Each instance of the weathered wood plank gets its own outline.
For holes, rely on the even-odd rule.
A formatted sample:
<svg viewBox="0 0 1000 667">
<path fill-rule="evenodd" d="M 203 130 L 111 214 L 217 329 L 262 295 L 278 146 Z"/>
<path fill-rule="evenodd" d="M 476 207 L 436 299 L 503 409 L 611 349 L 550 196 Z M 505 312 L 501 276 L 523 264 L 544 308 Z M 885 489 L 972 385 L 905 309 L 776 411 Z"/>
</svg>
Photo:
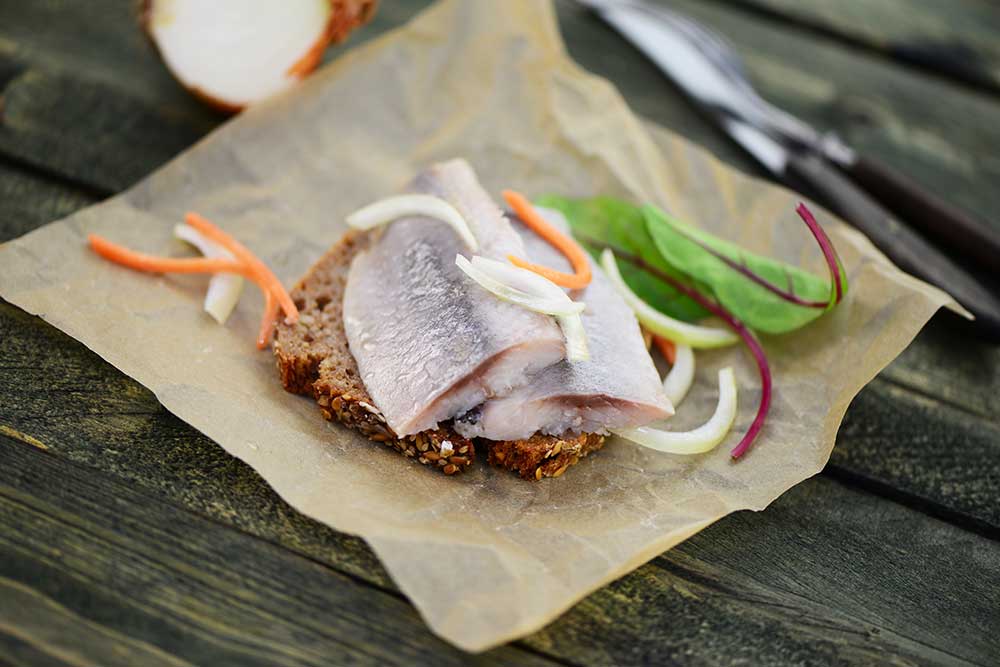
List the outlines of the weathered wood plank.
<svg viewBox="0 0 1000 667">
<path fill-rule="evenodd" d="M 135 16 L 136 3 L 126 0 L 96 0 L 86 3 L 65 3 L 54 0 L 40 0 L 21 7 L 9 4 L 0 5 L 0 153 L 109 194 L 133 184 L 224 121 L 226 117 L 202 105 L 173 80 L 138 26 Z M 351 37 L 348 42 L 327 52 L 324 59 L 331 60 L 351 46 L 402 24 L 427 2 L 385 3 L 371 24 Z"/>
<path fill-rule="evenodd" d="M 729 518 L 634 573 L 596 593 L 557 622 L 523 642 L 537 652 L 579 664 L 662 664 L 687 659 L 696 664 L 726 664 L 753 656 L 755 664 L 827 663 L 858 664 L 878 659 L 910 664 L 985 664 L 998 647 L 996 607 L 1000 593 L 992 583 L 1000 572 L 1000 545 L 902 507 L 820 478 L 801 485 L 763 514 L 743 513 Z M 318 655 L 369 662 L 390 659 L 404 664 L 441 647 L 420 629 L 418 620 L 396 608 L 403 603 L 286 551 L 200 519 L 107 474 L 78 467 L 0 436 L 0 463 L 7 472 L 0 488 L 0 575 L 108 633 L 127 637 L 137 650 L 147 647 L 198 664 L 314 664 Z M 527 661 L 532 655 L 492 653 L 485 658 Z M 435 664 L 447 664 L 449 654 L 435 654 Z"/>
<path fill-rule="evenodd" d="M 152 667 L 184 667 L 192 664 L 173 657 L 147 643 L 136 640 L 92 622 L 26 585 L 11 579 L 0 577 L 0 645 L 6 648 L 4 655 L 20 657 L 20 664 L 53 664 L 86 666 L 127 667 L 131 665 L 140 665 Z"/>
<path fill-rule="evenodd" d="M 158 107 L 111 84 L 78 76 L 71 72 L 33 67 L 24 70 L 8 81 L 2 92 L 3 113 L 0 119 L 0 149 L 5 155 L 95 189 L 110 193 L 124 189 L 193 143 L 215 125 L 208 122 L 198 122 L 170 108 Z"/>
<path fill-rule="evenodd" d="M 68 185 L 62 185 L 8 163 L 0 161 L 0 243 L 10 240 L 53 220 L 66 216 L 97 201 L 93 195 Z"/>
<path fill-rule="evenodd" d="M 136 491 L 114 477 L 63 461 L 0 435 L 0 465 L 5 471 L 0 487 L 0 582 L 5 602 L 0 607 L 0 627 L 47 653 L 57 654 L 71 648 L 82 656 L 110 650 L 106 635 L 137 657 L 133 662 L 120 655 L 119 664 L 305 665 L 352 664 L 510 664 L 547 665 L 554 662 L 510 646 L 472 658 L 433 637 L 413 610 L 400 597 L 349 578 L 315 562 Z M 95 626 L 88 637 L 80 624 Z M 92 664 L 110 664 L 96 658 Z"/>
<path fill-rule="evenodd" d="M 861 0 L 842 0 L 832 3 L 821 0 L 715 0 L 731 6 L 739 6 L 776 20 L 790 20 L 796 27 L 812 29 L 825 36 L 835 36 L 850 44 L 880 51 L 893 58 L 994 91 L 1000 91 L 1000 44 L 996 37 L 1000 30 L 1000 12 L 995 4 L 984 0 L 883 0 L 876 2 Z"/>
<path fill-rule="evenodd" d="M 834 473 L 878 485 L 879 491 L 979 529 L 1000 538 L 1000 468 L 995 463 L 1000 457 L 1000 424 L 983 421 L 940 400 L 918 394 L 885 380 L 877 379 L 855 399 L 842 424 L 830 465 Z"/>
<path fill-rule="evenodd" d="M 24 404 L 12 410 L 8 406 L 13 386 L 0 387 L 0 415 L 14 415 L 15 437 L 40 442 L 50 453 L 114 473 L 134 489 L 146 489 L 201 514 L 289 548 L 381 586 L 392 587 L 372 553 L 360 541 L 331 531 L 298 515 L 277 498 L 253 472 L 164 411 L 153 396 L 96 359 L 78 344 L 53 342 L 66 336 L 20 313 L 21 322 L 3 330 L 5 344 L 28 353 L 15 358 L 31 360 L 31 352 L 19 346 L 32 322 L 48 336 L 39 346 L 55 351 L 44 354 L 57 356 L 51 369 L 32 361 L 29 373 L 0 373 L 18 386 Z M 639 576 L 628 602 L 615 606 L 624 584 L 618 584 L 582 606 L 588 613 L 576 625 L 566 626 L 573 639 L 562 639 L 557 645 L 574 645 L 582 641 L 576 634 L 591 635 L 598 620 L 613 619 L 621 635 L 620 619 L 632 618 L 635 599 L 648 600 L 641 614 L 657 620 L 625 635 L 633 645 L 644 636 L 642 651 L 619 644 L 611 646 L 617 662 L 628 662 L 628 656 L 660 656 L 679 645 L 691 647 L 708 639 L 697 636 L 703 622 L 727 635 L 717 619 L 718 607 L 699 608 L 696 614 L 670 592 L 650 588 L 648 572 Z M 843 630 L 842 620 L 828 623 L 813 620 L 803 629 L 801 618 L 816 618 L 813 607 L 801 601 L 777 621 L 756 607 L 731 610 L 732 596 L 764 606 L 764 610 L 787 607 L 780 591 L 756 589 L 713 597 L 719 605 L 739 617 L 731 623 L 739 625 L 744 617 L 755 618 L 751 639 L 741 635 L 725 648 L 736 658 L 743 651 L 765 650 L 752 641 L 753 637 L 781 635 L 785 639 L 767 642 L 777 663 L 809 647 L 812 634 L 832 624 L 847 637 L 863 635 L 867 630 Z M 883 504 L 873 497 L 845 490 L 833 495 L 789 501 L 803 513 L 791 524 L 797 536 L 800 527 L 834 507 L 851 506 L 858 510 L 850 525 L 863 525 Z M 827 536 L 804 537 L 799 552 L 788 562 L 813 563 L 810 550 L 840 550 L 842 537 L 834 528 L 835 518 L 830 518 Z M 875 524 L 849 547 L 852 553 L 870 553 L 876 544 L 895 545 L 898 536 Z M 876 393 L 874 409 L 863 404 L 856 427 L 845 424 L 845 433 L 857 427 L 861 431 L 894 411 L 878 403 L 883 394 Z M 716 572 L 719 583 L 749 577 L 754 581 L 769 582 L 773 572 L 754 577 L 759 561 L 747 561 L 748 570 Z M 795 566 L 808 589 L 829 585 L 825 567 Z M 656 623 L 671 624 L 654 610 L 665 604 L 673 624 L 675 616 L 697 620 L 666 637 Z M 777 550 L 788 535 L 781 532 L 787 520 L 782 518 L 771 528 L 770 542 L 760 547 L 761 553 Z M 848 642 L 836 649 L 840 660 L 862 660 L 862 650 Z M 701 579 L 678 582 L 666 576 L 672 590 L 695 588 L 710 596 Z M 904 622 L 894 632 L 901 635 L 891 652 L 910 652 Z M 868 454 L 876 459 L 884 442 L 860 436 Z M 909 511 L 905 533 L 927 531 L 917 525 L 919 513 Z M 991 511 L 990 498 L 997 494 L 979 487 L 984 511 Z M 61 372 L 51 390 L 30 379 L 50 377 Z M 959 540 L 956 553 L 946 552 L 946 559 L 964 559 L 965 548 Z M 542 650 L 554 640 L 547 634 L 530 644 Z M 995 442 L 986 434 L 974 441 L 986 449 Z M 899 411 L 899 416 L 887 428 L 905 423 L 908 413 Z M 872 586 L 870 595 L 883 595 L 881 585 Z M 871 563 L 858 561 L 853 565 L 863 572 Z M 729 541 L 741 546 L 745 536 L 736 536 Z M 917 425 L 900 442 L 910 442 Z M 947 473 L 931 481 L 948 483 Z M 882 388 L 885 383 L 876 383 L 866 394 Z M 887 402 L 896 399 L 890 390 L 884 394 Z M 912 563 L 927 563 L 923 554 Z M 920 586 L 921 577 L 914 576 L 913 586 Z M 666 555 L 669 561 L 685 550 Z M 931 419 L 940 419 L 939 411 L 932 411 Z M 825 488 L 840 488 L 835 484 L 823 482 Z M 937 582 L 940 573 L 926 573 Z M 704 565 L 715 572 L 716 562 Z M 53 392 L 64 400 L 52 401 Z M 952 451 L 949 447 L 937 447 L 942 452 Z M 720 523 L 724 526 L 738 517 Z"/>
<path fill-rule="evenodd" d="M 868 54 L 849 52 L 843 45 L 717 5 L 680 0 L 672 5 L 721 30 L 741 49 L 764 95 L 821 127 L 838 130 L 851 141 L 908 173 L 955 203 L 977 212 L 998 209 L 1000 192 L 977 186 L 1000 175 L 992 148 L 1000 143 L 1000 127 L 993 121 L 1000 113 L 998 102 L 936 78 L 920 74 Z M 0 150 L 28 159 L 42 161 L 70 177 L 115 190 L 157 166 L 191 140 L 191 132 L 203 132 L 220 119 L 178 95 L 178 86 L 165 75 L 122 4 L 105 0 L 97 5 L 105 18 L 100 44 L 72 35 L 78 22 L 68 20 L 63 3 L 38 2 L 26 16 L 0 22 L 0 38 L 31 69 L 7 84 L 11 115 L 34 122 L 0 133 Z M 676 95 L 658 72 L 597 19 L 569 0 L 561 0 L 558 6 L 570 51 L 584 66 L 612 79 L 639 112 L 695 139 L 746 169 L 749 163 Z M 415 0 L 381 10 L 374 25 L 361 31 L 353 40 L 362 41 L 405 19 L 426 2 Z M 73 80 L 86 114 L 51 108 L 65 77 Z M 159 115 L 165 117 L 155 140 L 147 135 Z M 93 166 L 90 142 L 99 141 L 103 149 Z M 133 140 L 146 147 L 144 159 L 136 156 Z M 114 92 L 124 93 L 124 101 L 109 101 Z M 116 118 L 128 119 L 119 132 L 111 132 L 119 123 Z M 152 109 L 142 107 L 148 100 L 157 100 Z M 109 83 L 107 71 L 115 72 L 115 80 Z M 127 68 L 111 65 L 128 61 Z M 83 151 L 74 157 L 73 146 Z"/>
<path fill-rule="evenodd" d="M 593 654 L 596 664 L 991 664 L 998 652 L 995 635 L 1000 625 L 995 609 L 1000 599 L 996 543 L 820 477 L 796 487 L 762 513 L 740 513 L 725 519 L 630 575 L 593 595 L 529 643 L 569 656 Z"/>
<path fill-rule="evenodd" d="M 1000 145 L 1000 106 L 997 99 L 899 65 L 874 54 L 848 50 L 838 43 L 714 3 L 691 0 L 672 0 L 670 5 L 724 34 L 737 48 L 762 96 L 820 128 L 837 131 L 854 146 L 879 158 L 956 205 L 985 216 L 1000 208 L 1000 190 L 981 185 L 1000 179 L 1000 162 L 994 159 L 995 147 Z M 565 0 L 559 4 L 571 55 L 586 68 L 611 79 L 639 112 L 717 151 L 722 136 L 702 119 L 678 121 L 681 106 L 693 117 L 696 113 L 651 65 L 638 63 L 641 56 L 611 30 L 570 0 Z M 717 153 L 726 161 L 746 169 L 746 160 L 733 160 L 731 147 Z M 990 221 L 1000 229 L 1000 218 Z"/>
<path fill-rule="evenodd" d="M 30 61 L 44 65 L 35 83 L 22 85 L 36 90 L 59 86 L 58 68 L 70 68 L 89 90 L 84 96 L 98 105 L 142 108 L 151 99 L 152 107 L 140 112 L 139 136 L 151 127 L 166 138 L 155 150 L 136 150 L 132 133 L 103 133 L 103 168 L 99 160 L 96 180 L 90 159 L 81 159 L 70 174 L 107 190 L 135 179 L 155 167 L 220 118 L 213 115 L 197 116 L 203 110 L 184 95 L 176 96 L 176 84 L 159 70 L 163 70 L 145 39 L 138 35 L 127 3 L 113 0 L 100 0 L 92 5 L 69 5 L 49 0 L 30 4 L 30 9 L 0 9 L 14 14 L 0 18 L 0 43 L 0 82 L 21 80 Z M 621 85 L 626 96 L 640 112 L 692 137 L 740 168 L 755 169 L 732 145 L 680 99 L 670 95 L 661 74 L 604 25 L 572 3 L 564 0 L 558 6 L 571 51 L 582 63 Z M 973 342 L 973 350 L 954 346 L 944 335 L 928 346 L 926 337 L 920 337 L 912 350 L 888 372 L 895 379 L 921 391 L 942 392 L 955 404 L 973 406 L 980 415 L 997 413 L 982 398 L 995 396 L 1000 377 L 986 378 L 991 364 L 976 364 L 983 359 L 998 361 L 996 348 Z M 421 1 L 383 5 L 372 25 L 360 31 L 351 41 L 362 41 L 404 21 L 426 3 Z M 39 151 L 64 137 L 66 128 L 59 128 L 59 139 L 47 136 L 28 137 L 25 159 L 50 159 Z M 167 114 L 199 121 L 157 125 L 158 110 L 178 104 L 185 110 Z M 77 27 L 88 16 L 102 16 L 99 39 L 80 33 Z M 33 119 L 56 111 L 34 108 L 31 102 L 45 96 L 28 91 L 22 116 Z M 945 369 L 957 365 L 969 370 L 983 381 L 952 380 Z M 102 103 L 103 97 L 125 94 L 126 101 Z M 744 26 L 757 24 L 744 18 L 730 27 L 740 32 Z M 960 140 L 950 134 L 957 125 L 947 118 L 947 140 Z M 987 196 L 996 189 L 979 187 L 976 182 L 970 185 Z M 750 46 L 753 51 L 762 41 L 759 36 Z M 79 140 L 91 146 L 93 135 Z M 805 63 L 816 70 L 817 59 Z M 76 153 L 65 160 L 77 161 Z M 110 83 L 106 73 L 115 72 Z M 333 58 L 344 46 L 328 55 Z M 983 146 L 997 145 L 984 140 Z"/>
<path fill-rule="evenodd" d="M 1000 423 L 1000 346 L 982 341 L 962 333 L 961 323 L 949 318 L 934 318 L 900 357 L 883 372 L 882 376 L 900 385 L 945 402 L 978 418 Z"/>
</svg>

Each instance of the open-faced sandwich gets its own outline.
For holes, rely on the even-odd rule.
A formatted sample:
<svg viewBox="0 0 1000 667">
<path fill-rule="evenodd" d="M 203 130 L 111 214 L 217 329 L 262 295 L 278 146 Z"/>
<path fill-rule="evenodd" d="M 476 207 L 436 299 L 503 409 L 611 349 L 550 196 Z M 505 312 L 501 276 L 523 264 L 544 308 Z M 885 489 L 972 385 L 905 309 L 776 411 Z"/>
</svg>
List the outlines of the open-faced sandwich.
<svg viewBox="0 0 1000 667">
<path fill-rule="evenodd" d="M 194 212 L 174 232 L 203 252 L 203 258 L 170 258 L 139 253 L 92 234 L 88 242 L 99 255 L 134 269 L 152 272 L 212 273 L 204 309 L 222 324 L 236 304 L 245 278 L 255 283 L 266 296 L 257 347 L 272 345 L 283 388 L 315 398 L 323 415 L 449 476 L 471 467 L 478 451 L 493 465 L 514 471 L 527 480 L 555 477 L 601 446 L 609 433 L 668 454 L 692 455 L 710 451 L 724 439 L 737 417 L 737 391 L 731 368 L 720 370 L 716 412 L 699 429 L 677 432 L 653 424 L 672 415 L 692 384 L 695 348 L 714 348 L 744 341 L 761 374 L 758 412 L 731 456 L 742 457 L 761 429 L 770 404 L 772 379 L 764 350 L 752 329 L 777 335 L 801 327 L 841 301 L 847 284 L 830 240 L 804 205 L 797 210 L 821 248 L 830 274 L 829 283 L 811 273 L 744 250 L 677 221 L 653 206 L 638 206 L 606 197 L 576 200 L 550 196 L 542 200 L 553 208 L 535 207 L 517 192 L 503 192 L 512 211 L 505 213 L 484 190 L 468 163 L 457 159 L 429 167 L 417 175 L 403 193 L 376 202 L 347 217 L 350 228 L 288 293 L 267 266 L 234 238 Z M 672 366 L 662 384 L 648 350 L 651 339 Z M 696 323 L 711 314 L 726 326 Z M 578 243 L 585 243 L 600 261 L 599 266 Z"/>
<path fill-rule="evenodd" d="M 508 218 L 485 192 L 467 162 L 456 160 L 426 168 L 409 186 L 408 193 L 433 197 L 457 211 L 476 240 L 474 248 L 446 221 L 405 212 L 385 226 L 371 231 L 350 231 L 315 264 L 290 293 L 301 313 L 297 324 L 279 323 L 273 346 L 282 383 L 290 391 L 314 395 L 326 419 L 334 419 L 425 464 L 453 475 L 471 465 L 478 446 L 491 464 L 508 468 L 527 478 L 557 477 L 582 457 L 599 448 L 610 429 L 637 427 L 673 414 L 632 311 L 595 265 L 590 282 L 550 309 L 580 319 L 585 359 L 567 359 L 567 337 L 555 316 L 497 296 L 470 277 L 456 260 L 507 262 L 509 256 L 525 258 L 562 272 L 571 269 L 565 256 L 516 218 Z"/>
</svg>

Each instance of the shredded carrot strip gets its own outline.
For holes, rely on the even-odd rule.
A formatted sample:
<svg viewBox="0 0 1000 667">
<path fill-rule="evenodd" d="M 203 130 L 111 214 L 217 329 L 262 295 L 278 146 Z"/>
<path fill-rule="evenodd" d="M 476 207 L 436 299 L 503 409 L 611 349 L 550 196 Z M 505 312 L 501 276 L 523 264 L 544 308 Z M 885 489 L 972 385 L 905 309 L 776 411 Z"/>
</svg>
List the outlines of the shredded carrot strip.
<svg viewBox="0 0 1000 667">
<path fill-rule="evenodd" d="M 278 315 L 279 307 L 277 300 L 271 291 L 265 292 L 265 307 L 256 344 L 257 348 L 261 350 L 266 349 L 270 342 Z"/>
<path fill-rule="evenodd" d="M 150 255 L 134 251 L 94 234 L 89 234 L 88 241 L 95 252 L 106 259 L 135 270 L 160 273 L 210 273 L 227 272 L 245 275 L 249 273 L 244 265 L 229 259 L 215 258 L 169 258 Z"/>
<path fill-rule="evenodd" d="M 286 315 L 285 320 L 286 324 L 294 324 L 298 319 L 298 310 L 287 291 L 278 279 L 266 265 L 241 243 L 206 219 L 195 213 L 191 212 L 186 215 L 185 219 L 187 223 L 208 238 L 222 245 L 247 266 L 268 286 L 265 293 L 273 293 L 279 305 Z"/>
<path fill-rule="evenodd" d="M 576 242 L 545 221 L 524 196 L 512 190 L 506 190 L 502 193 L 506 201 L 525 224 L 556 249 L 566 256 L 575 272 L 571 274 L 558 271 L 544 266 L 533 264 L 515 256 L 508 256 L 508 260 L 516 266 L 533 271 L 559 285 L 571 289 L 582 289 L 590 283 L 592 275 L 590 265 L 585 252 Z"/>
<path fill-rule="evenodd" d="M 96 253 L 106 259 L 135 270 L 159 273 L 213 273 L 226 272 L 239 274 L 256 283 L 265 296 L 265 307 L 256 343 L 259 350 L 266 348 L 272 337 L 279 310 L 284 309 L 287 323 L 292 324 L 298 319 L 298 310 L 276 276 L 249 250 L 229 235 L 197 214 L 191 213 L 186 218 L 188 223 L 208 238 L 224 246 L 235 256 L 236 260 L 220 258 L 178 258 L 160 257 L 137 252 L 94 234 L 88 235 L 88 242 Z"/>
<path fill-rule="evenodd" d="M 253 270 L 244 263 L 222 258 L 174 258 L 154 256 L 138 252 L 110 241 L 98 235 L 90 234 L 88 240 L 93 250 L 106 259 L 134 270 L 157 273 L 216 273 L 223 272 L 239 274 L 252 281 L 266 294 L 271 291 L 271 287 Z"/>
<path fill-rule="evenodd" d="M 660 352 L 668 362 L 672 365 L 676 362 L 676 346 L 674 342 L 666 338 L 654 334 L 653 340 Z"/>
</svg>

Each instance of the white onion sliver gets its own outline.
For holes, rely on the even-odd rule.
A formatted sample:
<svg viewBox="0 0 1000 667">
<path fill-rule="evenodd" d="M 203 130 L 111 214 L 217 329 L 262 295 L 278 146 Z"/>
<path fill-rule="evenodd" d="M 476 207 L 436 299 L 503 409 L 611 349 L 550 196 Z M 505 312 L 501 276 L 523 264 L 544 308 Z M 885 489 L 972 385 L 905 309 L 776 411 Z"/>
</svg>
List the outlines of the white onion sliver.
<svg viewBox="0 0 1000 667">
<path fill-rule="evenodd" d="M 499 281 L 526 292 L 549 298 L 564 300 L 569 300 L 567 293 L 560 287 L 547 278 L 533 271 L 504 262 L 480 256 L 474 256 L 471 261 L 472 266 L 486 273 Z"/>
<path fill-rule="evenodd" d="M 675 343 L 676 354 L 674 363 L 663 382 L 664 392 L 675 408 L 681 403 L 687 394 L 692 384 L 695 371 L 695 362 L 693 350 L 690 346 L 679 343 Z"/>
<path fill-rule="evenodd" d="M 566 340 L 567 360 L 571 362 L 590 360 L 586 333 L 580 314 L 585 308 L 585 304 L 575 302 L 559 287 L 544 277 L 527 270 L 477 256 L 470 261 L 461 255 L 456 255 L 456 265 L 481 286 L 497 296 L 537 312 L 555 315 Z M 566 314 L 553 313 L 553 306 L 565 310 Z M 511 282 L 518 283 L 514 287 Z"/>
<path fill-rule="evenodd" d="M 204 310 L 220 324 L 224 324 L 234 309 L 241 295 L 244 284 L 244 278 L 238 274 L 226 273 L 217 273 L 212 276 L 209 282 L 203 306 Z M 233 256 L 227 249 L 205 237 L 196 230 L 187 225 L 175 225 L 174 234 L 178 239 L 188 242 L 200 251 L 203 256 L 210 258 L 221 258 L 233 260 Z"/>
<path fill-rule="evenodd" d="M 556 316 L 568 316 L 580 314 L 587 306 L 581 302 L 575 302 L 567 298 L 557 299 L 539 297 L 512 286 L 495 278 L 471 263 L 463 255 L 456 255 L 456 264 L 460 269 L 481 286 L 501 299 L 541 313 Z"/>
<path fill-rule="evenodd" d="M 371 229 L 404 217 L 419 216 L 437 219 L 449 224 L 474 253 L 478 250 L 478 243 L 468 223 L 457 209 L 446 201 L 435 196 L 423 194 L 410 194 L 390 197 L 377 201 L 362 208 L 347 216 L 346 220 L 349 226 L 358 229 Z"/>
<path fill-rule="evenodd" d="M 682 432 L 667 431 L 649 427 L 612 431 L 617 435 L 645 447 L 668 453 L 688 455 L 707 452 L 715 448 L 727 435 L 735 420 L 737 409 L 737 388 L 732 368 L 728 367 L 719 371 L 719 400 L 713 416 L 701 426 L 690 431 Z"/>
<path fill-rule="evenodd" d="M 644 301 L 630 289 L 620 274 L 614 255 L 610 249 L 605 249 L 601 256 L 601 264 L 612 283 L 632 310 L 639 322 L 653 332 L 677 343 L 687 344 L 694 348 L 716 348 L 734 344 L 740 340 L 739 336 L 731 330 L 690 324 L 670 317 L 658 311 Z"/>
<path fill-rule="evenodd" d="M 580 314 L 557 317 L 557 319 L 566 340 L 567 360 L 573 362 L 588 361 L 590 356 L 586 332 Z"/>
</svg>

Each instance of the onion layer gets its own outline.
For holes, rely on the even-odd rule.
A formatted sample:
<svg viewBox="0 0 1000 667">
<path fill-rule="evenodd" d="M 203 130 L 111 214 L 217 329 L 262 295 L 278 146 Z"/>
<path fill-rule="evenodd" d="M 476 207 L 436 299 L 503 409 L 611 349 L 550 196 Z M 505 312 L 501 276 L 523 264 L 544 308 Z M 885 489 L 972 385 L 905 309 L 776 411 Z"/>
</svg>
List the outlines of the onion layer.
<svg viewBox="0 0 1000 667">
<path fill-rule="evenodd" d="M 675 408 L 681 403 L 687 394 L 692 384 L 695 371 L 695 362 L 693 350 L 688 344 L 675 344 L 676 348 L 675 361 L 663 382 L 664 392 Z"/>
<path fill-rule="evenodd" d="M 620 274 L 613 252 L 606 248 L 601 254 L 601 264 L 612 283 L 633 311 L 640 323 L 654 333 L 665 337 L 677 343 L 688 345 L 694 348 L 717 348 L 734 344 L 739 341 L 739 336 L 730 330 L 690 324 L 670 317 L 658 311 L 644 301 L 629 288 Z"/>
<path fill-rule="evenodd" d="M 346 221 L 352 228 L 368 230 L 402 218 L 416 216 L 433 218 L 448 223 L 474 253 L 478 250 L 478 243 L 469 225 L 458 210 L 446 201 L 435 196 L 422 194 L 409 194 L 386 198 L 368 205 L 347 216 Z"/>
<path fill-rule="evenodd" d="M 534 311 L 555 316 L 566 340 L 567 360 L 571 362 L 586 361 L 590 358 L 586 334 L 580 313 L 586 308 L 585 304 L 573 301 L 562 289 L 547 279 L 531 271 L 479 256 L 473 257 L 471 261 L 460 255 L 456 255 L 456 265 L 478 284 L 498 297 Z"/>
<path fill-rule="evenodd" d="M 612 431 L 617 435 L 645 447 L 668 453 L 687 455 L 704 453 L 714 449 L 726 436 L 734 423 L 737 411 L 737 388 L 733 369 L 729 367 L 719 370 L 719 400 L 713 416 L 701 426 L 691 431 L 681 432 L 668 431 L 647 427 Z"/>
<path fill-rule="evenodd" d="M 204 310 L 220 324 L 224 324 L 234 309 L 241 295 L 245 281 L 240 275 L 231 273 L 217 273 L 212 276 L 209 282 L 203 306 Z M 198 231 L 187 225 L 176 225 L 174 229 L 174 236 L 192 245 L 200 251 L 204 257 L 212 258 L 235 259 L 231 253 L 220 245 L 206 238 Z"/>
</svg>

